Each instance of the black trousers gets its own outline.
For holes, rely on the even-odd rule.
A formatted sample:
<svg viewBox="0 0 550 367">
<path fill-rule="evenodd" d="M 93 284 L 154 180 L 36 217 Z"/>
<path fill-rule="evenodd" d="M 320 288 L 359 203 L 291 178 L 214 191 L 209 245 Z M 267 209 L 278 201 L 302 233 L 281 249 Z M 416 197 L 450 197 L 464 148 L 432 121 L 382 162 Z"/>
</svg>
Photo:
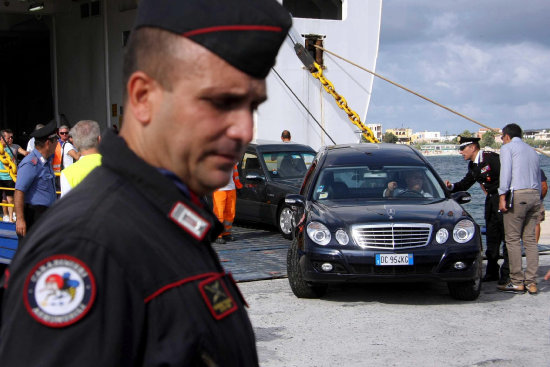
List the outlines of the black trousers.
<svg viewBox="0 0 550 367">
<path fill-rule="evenodd" d="M 48 208 L 47 206 L 38 205 L 24 204 L 24 217 L 26 224 L 26 229 L 27 233 L 28 233 L 33 224 L 37 221 L 40 217 Z M 19 242 L 19 247 L 21 244 L 21 240 L 25 237 L 18 236 Z"/>
<path fill-rule="evenodd" d="M 500 257 L 500 249 L 501 243 L 505 240 L 503 218 L 502 213 L 499 212 L 499 197 L 498 192 L 494 194 L 489 194 L 486 196 L 485 207 L 486 239 L 487 250 L 486 248 L 487 265 L 486 274 L 497 276 L 501 278 L 509 278 L 509 266 L 507 249 L 505 243 L 503 246 L 503 255 L 504 261 L 499 270 L 498 261 Z"/>
</svg>

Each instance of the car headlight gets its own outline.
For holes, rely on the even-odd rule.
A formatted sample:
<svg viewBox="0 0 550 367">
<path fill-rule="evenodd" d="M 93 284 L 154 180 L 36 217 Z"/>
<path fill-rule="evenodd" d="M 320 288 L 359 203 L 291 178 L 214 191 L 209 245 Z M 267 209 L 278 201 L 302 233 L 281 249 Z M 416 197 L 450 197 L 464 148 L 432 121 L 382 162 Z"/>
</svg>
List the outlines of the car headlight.
<svg viewBox="0 0 550 367">
<path fill-rule="evenodd" d="M 347 245 L 349 242 L 349 237 L 347 233 L 344 230 L 340 229 L 336 231 L 335 236 L 335 237 L 337 241 L 340 245 Z"/>
<path fill-rule="evenodd" d="M 455 226 L 453 230 L 453 238 L 456 242 L 461 243 L 465 243 L 471 240 L 475 233 L 475 227 L 474 223 L 470 220 L 465 219 L 458 222 Z"/>
<path fill-rule="evenodd" d="M 310 222 L 307 226 L 307 233 L 310 239 L 314 242 L 319 245 L 325 246 L 330 242 L 331 238 L 331 234 L 327 227 L 321 223 L 317 222 Z"/>
<path fill-rule="evenodd" d="M 436 242 L 439 244 L 444 244 L 447 240 L 449 236 L 449 233 L 447 229 L 443 228 L 440 228 L 436 234 Z"/>
</svg>

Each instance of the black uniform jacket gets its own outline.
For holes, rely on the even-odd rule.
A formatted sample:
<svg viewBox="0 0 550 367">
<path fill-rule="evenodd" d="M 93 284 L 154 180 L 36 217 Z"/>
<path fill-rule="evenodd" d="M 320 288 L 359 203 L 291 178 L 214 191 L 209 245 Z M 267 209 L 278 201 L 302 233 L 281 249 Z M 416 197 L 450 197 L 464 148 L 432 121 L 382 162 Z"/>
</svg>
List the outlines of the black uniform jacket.
<svg viewBox="0 0 550 367">
<path fill-rule="evenodd" d="M 473 163 L 471 160 L 468 165 L 468 172 L 462 180 L 454 184 L 452 192 L 463 191 L 467 191 L 475 182 L 479 182 L 485 189 L 488 194 L 494 194 L 498 193 L 500 169 L 500 162 L 498 153 L 481 151 L 482 156 L 479 164 Z"/>
<path fill-rule="evenodd" d="M 171 180 L 136 156 L 127 146 L 123 139 L 109 132 L 100 147 L 103 158 L 102 166 L 94 170 L 83 182 L 53 206 L 31 230 L 8 270 L 1 309 L 0 362 L 1 367 L 45 366 L 258 366 L 254 334 L 238 288 L 224 271 L 209 242 L 221 232 L 221 225 L 209 210 L 187 199 Z"/>
</svg>

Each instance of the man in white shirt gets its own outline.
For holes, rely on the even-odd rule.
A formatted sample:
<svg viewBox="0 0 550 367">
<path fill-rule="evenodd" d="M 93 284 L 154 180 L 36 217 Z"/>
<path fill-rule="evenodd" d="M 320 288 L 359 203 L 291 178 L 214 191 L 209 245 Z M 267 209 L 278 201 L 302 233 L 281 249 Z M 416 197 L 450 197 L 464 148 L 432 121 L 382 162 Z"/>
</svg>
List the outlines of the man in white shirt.
<svg viewBox="0 0 550 367">
<path fill-rule="evenodd" d="M 27 144 L 27 147 L 26 151 L 30 153 L 31 151 L 35 149 L 35 138 L 33 137 L 31 137 Z M 35 131 L 40 129 L 44 127 L 44 124 L 37 124 L 35 127 Z"/>
<path fill-rule="evenodd" d="M 80 154 L 79 154 L 74 146 L 71 142 L 69 131 L 69 126 L 64 125 L 59 128 L 60 143 L 62 151 L 62 157 L 61 170 L 68 167 L 75 162 L 80 158 Z"/>
</svg>

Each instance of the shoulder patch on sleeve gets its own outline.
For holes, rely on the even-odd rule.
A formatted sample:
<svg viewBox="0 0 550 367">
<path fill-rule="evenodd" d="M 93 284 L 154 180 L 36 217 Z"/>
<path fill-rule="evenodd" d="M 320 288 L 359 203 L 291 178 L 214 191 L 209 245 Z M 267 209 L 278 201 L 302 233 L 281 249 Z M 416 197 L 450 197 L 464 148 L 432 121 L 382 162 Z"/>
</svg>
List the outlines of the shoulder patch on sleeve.
<svg viewBox="0 0 550 367">
<path fill-rule="evenodd" d="M 177 202 L 172 209 L 169 214 L 169 218 L 177 224 L 187 232 L 200 241 L 202 241 L 210 228 L 210 223 L 193 210 L 193 209 L 182 202 Z"/>
<path fill-rule="evenodd" d="M 75 257 L 60 254 L 49 257 L 36 264 L 27 276 L 24 287 L 24 303 L 28 312 L 35 320 L 44 325 L 56 328 L 65 327 L 75 323 L 84 317 L 90 310 L 94 302 L 96 294 L 96 285 L 94 277 L 87 265 Z"/>
<path fill-rule="evenodd" d="M 35 157 L 34 156 L 31 160 L 31 163 L 36 166 L 38 163 L 38 159 Z"/>
<path fill-rule="evenodd" d="M 222 273 L 217 276 L 205 280 L 199 283 L 199 289 L 208 308 L 215 319 L 220 320 L 237 310 L 238 308 L 237 304 L 231 295 L 223 279 L 225 274 Z"/>
</svg>

